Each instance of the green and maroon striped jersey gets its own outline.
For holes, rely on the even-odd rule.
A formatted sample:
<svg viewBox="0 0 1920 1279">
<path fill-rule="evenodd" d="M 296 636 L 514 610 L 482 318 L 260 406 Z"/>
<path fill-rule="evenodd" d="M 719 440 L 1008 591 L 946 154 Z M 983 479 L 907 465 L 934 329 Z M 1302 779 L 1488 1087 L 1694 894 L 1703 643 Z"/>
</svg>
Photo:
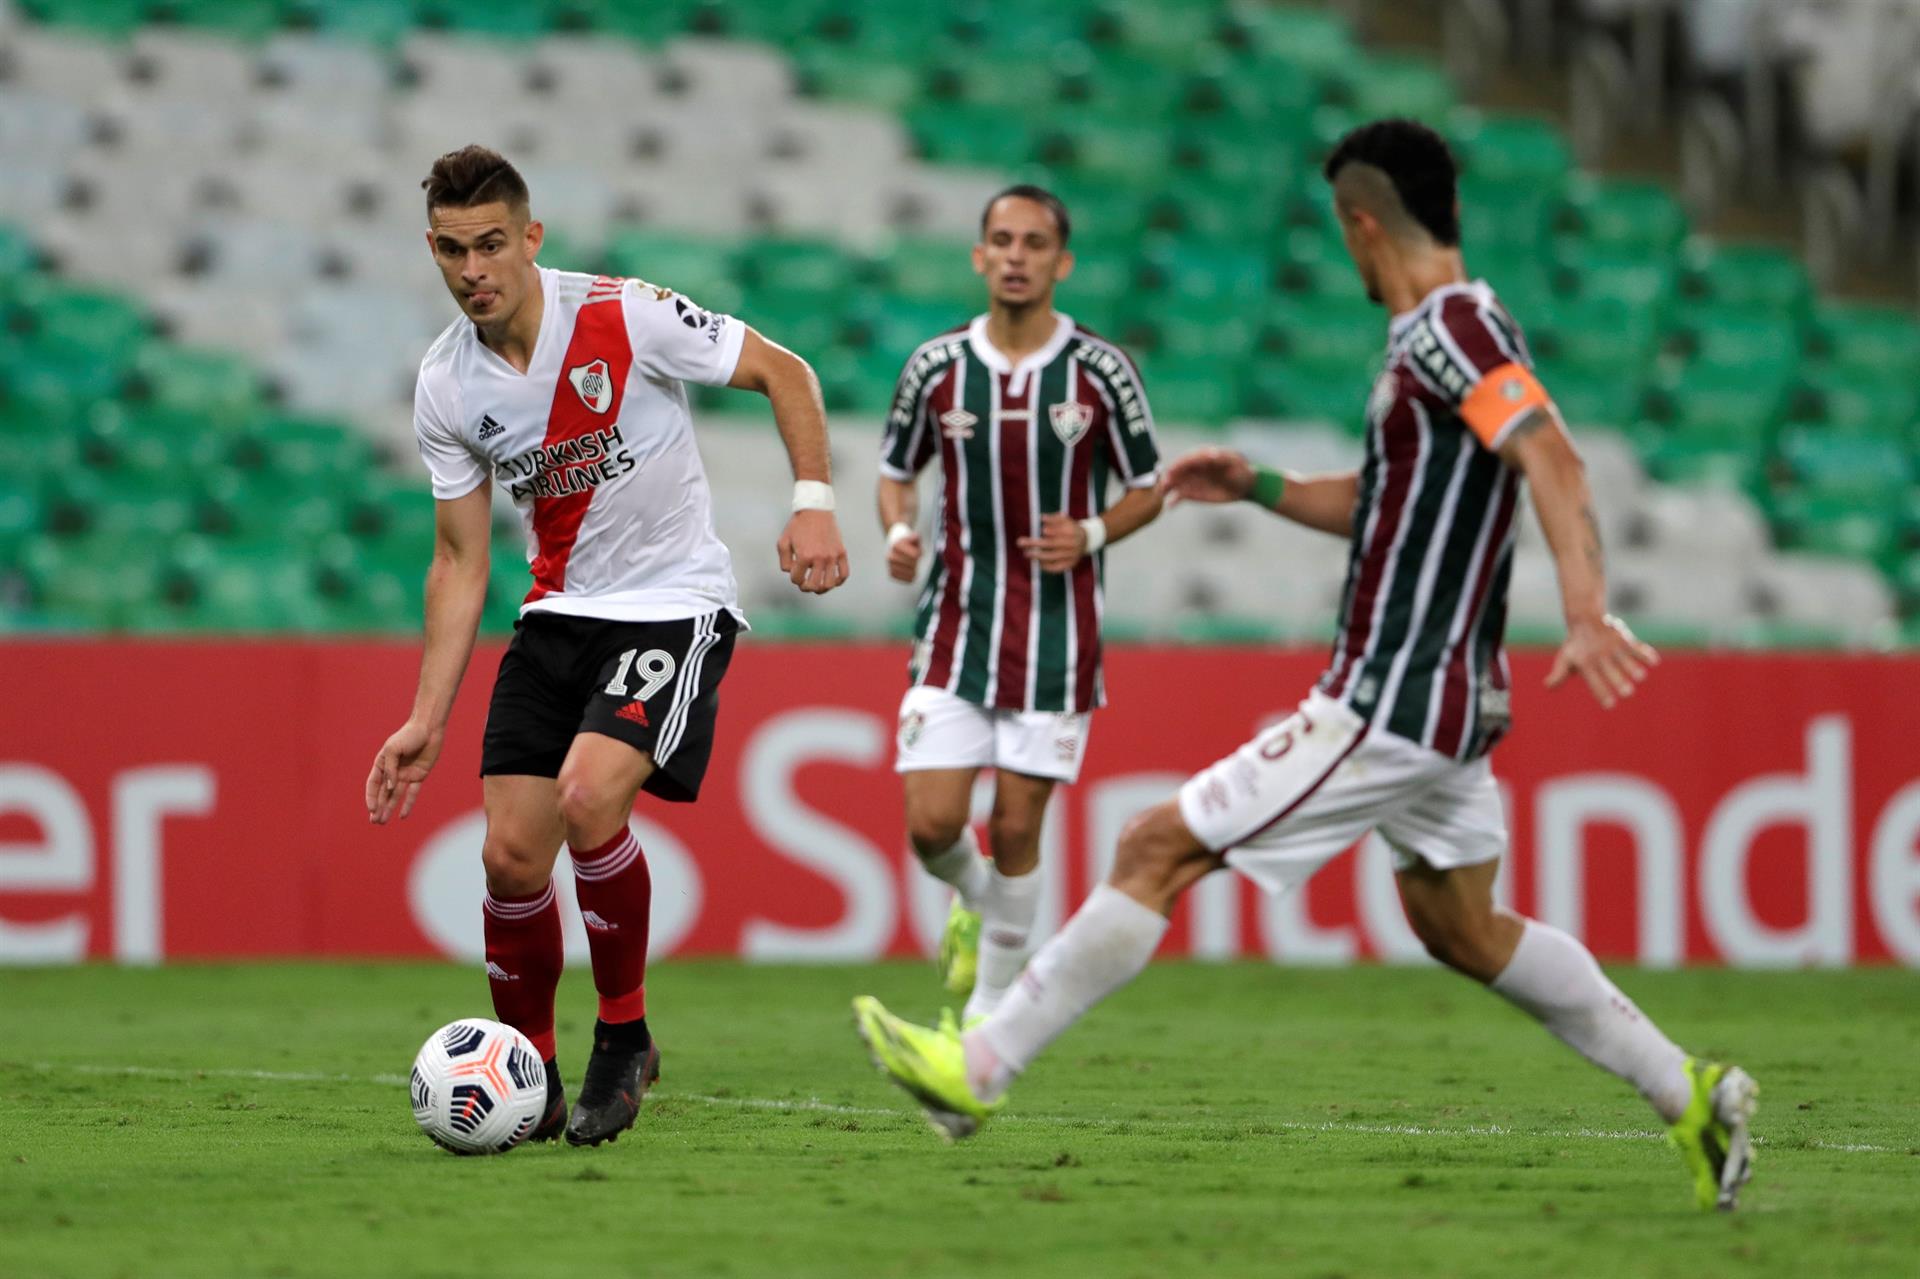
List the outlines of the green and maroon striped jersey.
<svg viewBox="0 0 1920 1279">
<path fill-rule="evenodd" d="M 1014 366 L 987 341 L 985 316 L 922 344 L 905 363 L 887 421 L 880 470 L 892 479 L 910 481 L 938 455 L 941 479 L 932 568 L 919 599 L 911 677 L 915 683 L 941 687 L 981 706 L 1010 710 L 1086 711 L 1105 701 L 1101 669 L 1102 552 L 1084 559 L 1065 575 L 1044 572 L 1018 549 L 1018 540 L 1038 531 L 1044 513 L 1061 512 L 1080 520 L 1105 510 L 1110 476 L 1132 489 L 1154 484 L 1160 462 L 1151 411 L 1134 364 L 1120 349 L 1061 315 L 1047 345 Z"/>
<path fill-rule="evenodd" d="M 1503 643 L 1520 476 L 1493 451 L 1540 396 L 1524 338 L 1486 284 L 1475 282 L 1441 287 L 1391 323 L 1385 363 L 1367 406 L 1368 426 L 1346 585 L 1331 665 L 1319 685 L 1379 728 L 1463 761 L 1485 753 L 1504 732 L 1509 720 L 1509 671 Z"/>
</svg>

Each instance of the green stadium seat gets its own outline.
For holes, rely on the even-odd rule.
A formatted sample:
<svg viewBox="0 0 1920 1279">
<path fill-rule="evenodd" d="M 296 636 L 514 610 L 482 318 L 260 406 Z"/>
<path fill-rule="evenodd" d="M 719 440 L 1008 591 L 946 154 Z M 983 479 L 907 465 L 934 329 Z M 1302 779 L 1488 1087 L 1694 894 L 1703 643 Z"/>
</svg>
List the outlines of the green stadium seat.
<svg viewBox="0 0 1920 1279">
<path fill-rule="evenodd" d="M 1159 306 L 1192 311 L 1223 307 L 1245 312 L 1257 307 L 1266 298 L 1272 271 L 1270 260 L 1262 253 L 1217 246 L 1201 239 L 1156 238 L 1145 247 L 1140 259 L 1142 288 L 1149 294 L 1160 296 Z"/>
<path fill-rule="evenodd" d="M 1244 5 L 1229 9 L 1232 34 L 1228 38 L 1230 43 L 1243 44 L 1248 50 L 1321 75 L 1344 73 L 1360 55 L 1345 22 L 1331 12 L 1294 5 Z"/>
<path fill-rule="evenodd" d="M 1780 370 L 1694 365 L 1664 377 L 1648 395 L 1648 410 L 1655 421 L 1664 422 L 1674 433 L 1698 440 L 1765 451 L 1786 409 L 1788 383 Z"/>
<path fill-rule="evenodd" d="M 80 346 L 35 341 L 0 334 L 0 397 L 10 401 L 26 417 L 71 419 L 89 406 L 119 396 L 127 380 L 129 363 L 120 352 L 106 354 Z"/>
<path fill-rule="evenodd" d="M 411 5 L 392 3 L 388 0 L 292 0 L 285 8 L 289 22 L 296 27 L 321 31 L 332 37 L 368 42 L 387 46 L 396 45 L 416 25 Z"/>
<path fill-rule="evenodd" d="M 258 373 L 244 360 L 230 354 L 151 341 L 141 348 L 134 365 L 129 395 L 137 402 L 199 415 L 207 426 L 229 429 L 242 425 L 262 407 L 262 389 Z"/>
<path fill-rule="evenodd" d="M 891 356 L 902 363 L 915 348 L 935 336 L 968 322 L 980 307 L 979 297 L 964 305 L 941 301 L 918 301 L 876 289 L 857 298 L 845 318 L 842 340 L 853 349 Z M 1077 298 L 1059 298 L 1062 305 L 1070 305 L 1077 316 Z"/>
<path fill-rule="evenodd" d="M 1231 366 L 1207 357 L 1187 358 L 1158 353 L 1144 359 L 1141 373 L 1156 420 L 1164 423 L 1187 424 L 1213 424 L 1223 422 L 1238 411 L 1240 399 L 1238 388 L 1231 374 Z"/>
<path fill-rule="evenodd" d="M 899 114 L 920 101 L 923 95 L 923 72 L 916 66 L 874 57 L 867 50 L 820 43 L 794 50 L 799 87 L 806 94 Z"/>
<path fill-rule="evenodd" d="M 1686 246 L 1682 256 L 1682 286 L 1688 295 L 1725 303 L 1774 308 L 1777 314 L 1798 320 L 1810 307 L 1811 287 L 1803 264 L 1791 253 L 1761 245 L 1743 244 L 1719 244 L 1697 239 Z"/>
<path fill-rule="evenodd" d="M 1560 220 L 1561 228 L 1578 240 L 1596 246 L 1654 256 L 1672 253 L 1688 234 L 1688 218 L 1666 187 L 1649 182 L 1601 181 L 1581 177 L 1567 184 Z"/>
<path fill-rule="evenodd" d="M 1775 310 L 1747 304 L 1697 303 L 1680 305 L 1667 315 L 1678 346 L 1694 361 L 1728 368 L 1761 367 L 1791 370 L 1798 366 L 1802 344 L 1798 331 Z"/>
<path fill-rule="evenodd" d="M 1036 125 L 1020 114 L 1003 108 L 949 103 L 927 103 L 906 112 L 904 120 L 919 156 L 934 163 L 986 167 L 1014 166 L 1038 159 Z"/>
<path fill-rule="evenodd" d="M 1869 375 L 1862 371 L 1846 372 L 1818 369 L 1803 371 L 1802 391 L 1812 415 L 1836 431 L 1879 436 L 1898 442 L 1920 414 L 1920 387 L 1894 370 L 1880 369 Z"/>
<path fill-rule="evenodd" d="M 1818 307 L 1810 322 L 1809 355 L 1826 367 L 1874 373 L 1886 373 L 1920 381 L 1920 325 L 1907 309 L 1859 304 L 1828 304 Z"/>
<path fill-rule="evenodd" d="M 1754 495 L 1763 489 L 1765 476 L 1761 450 L 1747 443 L 1728 443 L 1718 439 L 1681 436 L 1641 436 L 1635 439 L 1643 462 L 1654 478 L 1665 483 L 1686 486 L 1719 488 Z"/>
<path fill-rule="evenodd" d="M 1506 257 L 1529 256 L 1540 252 L 1546 241 L 1553 205 L 1553 194 L 1527 183 L 1463 179 L 1460 186 L 1461 245 L 1471 267 L 1479 261 L 1482 252 Z"/>
<path fill-rule="evenodd" d="M 1456 112 L 1447 131 L 1458 151 L 1463 175 L 1477 181 L 1532 185 L 1538 189 L 1558 189 L 1572 170 L 1573 161 L 1570 146 L 1564 134 L 1550 122 L 1522 116 L 1484 116 L 1476 112 Z"/>
<path fill-rule="evenodd" d="M 719 241 L 698 239 L 637 228 L 628 228 L 617 231 L 610 239 L 606 251 L 608 270 L 615 275 L 643 280 L 681 292 L 707 308 L 732 314 L 739 307 L 741 297 L 731 245 Z"/>
<path fill-rule="evenodd" d="M 1568 423 L 1577 430 L 1582 427 L 1622 427 L 1634 421 L 1639 414 L 1642 391 L 1638 369 L 1610 369 L 1542 358 L 1539 367 L 1539 377 Z"/>
<path fill-rule="evenodd" d="M 833 244 L 821 241 L 770 238 L 752 241 L 736 257 L 742 282 L 750 292 L 769 290 L 816 293 L 829 297 L 847 292 L 870 275 L 868 264 Z"/>
<path fill-rule="evenodd" d="M 968 244 L 956 239 L 901 238 L 878 259 L 877 265 L 885 290 L 919 302 L 948 303 L 960 308 L 970 308 L 970 314 L 984 305 L 985 286 L 981 277 L 974 271 Z"/>
<path fill-rule="evenodd" d="M 110 292 L 64 287 L 46 277 L 36 277 L 29 286 L 14 293 L 15 327 L 37 341 L 96 352 L 103 358 L 129 360 L 152 330 L 142 309 L 124 296 Z"/>
<path fill-rule="evenodd" d="M 127 37 L 147 22 L 150 16 L 151 0 L 30 0 L 19 8 L 38 21 L 54 26 L 82 28 L 90 34 L 108 38 Z"/>
<path fill-rule="evenodd" d="M 178 26 L 205 30 L 242 40 L 258 40 L 267 37 L 284 24 L 287 6 L 279 0 L 158 0 L 148 6 L 149 16 Z"/>
<path fill-rule="evenodd" d="M 1357 293 L 1351 297 L 1304 300 L 1282 296 L 1274 298 L 1263 311 L 1262 344 L 1291 366 L 1343 374 L 1357 381 L 1368 376 L 1381 359 L 1386 343 L 1386 318 L 1383 310 Z"/>
<path fill-rule="evenodd" d="M 1625 251 L 1578 245 L 1564 250 L 1557 257 L 1556 268 L 1565 281 L 1564 291 L 1589 299 L 1611 298 L 1656 315 L 1663 315 L 1676 292 L 1676 273 L 1669 260 L 1629 250 Z"/>
<path fill-rule="evenodd" d="M 1245 416 L 1331 423 L 1349 435 L 1359 436 L 1366 432 L 1365 405 L 1372 385 L 1368 379 L 1363 376 L 1269 358 L 1249 364 L 1241 390 L 1240 412 Z"/>
<path fill-rule="evenodd" d="M 1350 63 L 1336 83 L 1335 99 L 1364 117 L 1406 117 L 1441 128 L 1457 102 L 1453 84 L 1443 69 L 1427 57 L 1374 57 Z"/>
<path fill-rule="evenodd" d="M 1792 480 L 1807 495 L 1859 501 L 1884 508 L 1902 498 L 1914 477 L 1912 461 L 1899 438 L 1835 432 L 1822 427 L 1802 425 L 1780 431 L 1778 454 Z"/>
<path fill-rule="evenodd" d="M 851 308 L 854 294 L 845 288 L 826 291 L 772 287 L 756 287 L 749 290 L 740 307 L 741 317 L 772 340 L 801 353 L 814 352 L 840 341 L 847 324 L 846 317 Z"/>
<path fill-rule="evenodd" d="M 1897 500 L 1888 500 L 1876 505 L 1863 502 L 1859 495 L 1792 490 L 1773 499 L 1769 512 L 1777 539 L 1788 548 L 1869 560 L 1887 569 L 1897 566 L 1901 549 L 1898 533 Z"/>
<path fill-rule="evenodd" d="M 1049 168 L 1104 178 L 1116 178 L 1134 185 L 1155 185 L 1172 180 L 1166 176 L 1173 167 L 1175 141 L 1164 126 L 1149 121 L 1117 120 L 1102 113 L 1083 110 L 1057 110 L 1049 112 L 1045 122 L 1032 141 L 1032 155 Z"/>
<path fill-rule="evenodd" d="M 1562 298 L 1528 314 L 1518 316 L 1536 359 L 1557 372 L 1564 371 L 1603 376 L 1618 384 L 1624 372 L 1642 370 L 1655 353 L 1655 331 L 1650 317 L 1643 311 L 1615 298 Z M 1558 395 L 1558 382 L 1548 385 Z"/>
</svg>

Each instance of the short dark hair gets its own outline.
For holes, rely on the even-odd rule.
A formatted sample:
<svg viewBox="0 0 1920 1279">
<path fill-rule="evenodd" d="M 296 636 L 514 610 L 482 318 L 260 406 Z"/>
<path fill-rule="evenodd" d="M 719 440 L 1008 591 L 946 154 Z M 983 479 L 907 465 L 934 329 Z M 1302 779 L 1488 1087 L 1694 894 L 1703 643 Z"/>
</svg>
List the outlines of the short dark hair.
<svg viewBox="0 0 1920 1279">
<path fill-rule="evenodd" d="M 430 174 L 421 184 L 426 193 L 429 212 L 434 208 L 468 208 L 497 201 L 505 202 L 515 212 L 527 212 L 530 202 L 528 187 L 522 176 L 505 157 L 490 148 L 474 144 L 442 155 L 434 162 Z"/>
<path fill-rule="evenodd" d="M 1323 172 L 1327 181 L 1332 184 L 1346 165 L 1359 162 L 1377 168 L 1389 178 L 1408 214 L 1443 246 L 1456 247 L 1460 240 L 1457 194 L 1457 166 L 1449 145 L 1436 131 L 1418 121 L 1392 117 L 1359 126 L 1342 138 L 1326 161 Z"/>
<path fill-rule="evenodd" d="M 980 221 L 980 233 L 984 236 L 992 207 L 1002 199 L 1012 197 L 1024 198 L 1040 203 L 1052 213 L 1058 226 L 1062 247 L 1069 242 L 1071 231 L 1071 221 L 1066 205 L 1058 196 L 1043 187 L 1030 183 L 1018 183 L 1000 190 L 984 206 Z"/>
</svg>

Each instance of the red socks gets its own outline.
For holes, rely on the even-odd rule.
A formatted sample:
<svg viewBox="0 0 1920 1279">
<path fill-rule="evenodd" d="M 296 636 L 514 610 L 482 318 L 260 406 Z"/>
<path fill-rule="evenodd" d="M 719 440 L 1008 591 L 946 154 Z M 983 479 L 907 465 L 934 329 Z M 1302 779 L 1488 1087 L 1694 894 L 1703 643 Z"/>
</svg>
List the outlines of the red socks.
<svg viewBox="0 0 1920 1279">
<path fill-rule="evenodd" d="M 555 994 L 563 966 L 563 940 L 552 882 L 539 892 L 524 898 L 497 898 L 488 892 L 483 909 L 486 962 L 495 1012 L 499 1020 L 521 1031 L 530 1038 L 544 1061 L 556 1056 L 554 1025 Z M 594 961 L 598 970 L 598 949 Z"/>
<path fill-rule="evenodd" d="M 633 1022 L 645 1016 L 644 979 L 650 915 L 651 881 L 646 859 L 631 831 L 624 828 L 611 840 L 596 848 L 572 851 L 578 900 L 588 932 L 594 981 L 599 995 L 599 1020 L 609 1023 Z"/>
</svg>

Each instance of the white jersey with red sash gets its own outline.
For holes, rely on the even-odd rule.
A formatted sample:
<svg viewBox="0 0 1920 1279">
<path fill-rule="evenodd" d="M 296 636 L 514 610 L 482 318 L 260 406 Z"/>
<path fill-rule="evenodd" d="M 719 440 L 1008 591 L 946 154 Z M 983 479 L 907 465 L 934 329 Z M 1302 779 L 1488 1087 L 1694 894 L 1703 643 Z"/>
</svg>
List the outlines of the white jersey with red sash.
<svg viewBox="0 0 1920 1279">
<path fill-rule="evenodd" d="M 462 316 L 438 338 L 422 361 L 415 397 L 415 433 L 438 500 L 460 498 L 495 476 L 512 499 L 527 529 L 532 586 L 521 609 L 630 621 L 679 619 L 739 607 L 729 554 L 715 532 L 710 491 L 694 440 L 685 382 L 722 386 L 733 376 L 746 327 L 731 317 L 705 311 L 681 295 L 643 282 L 539 269 L 545 310 L 527 373 L 522 374 L 479 341 L 475 327 Z"/>
</svg>

